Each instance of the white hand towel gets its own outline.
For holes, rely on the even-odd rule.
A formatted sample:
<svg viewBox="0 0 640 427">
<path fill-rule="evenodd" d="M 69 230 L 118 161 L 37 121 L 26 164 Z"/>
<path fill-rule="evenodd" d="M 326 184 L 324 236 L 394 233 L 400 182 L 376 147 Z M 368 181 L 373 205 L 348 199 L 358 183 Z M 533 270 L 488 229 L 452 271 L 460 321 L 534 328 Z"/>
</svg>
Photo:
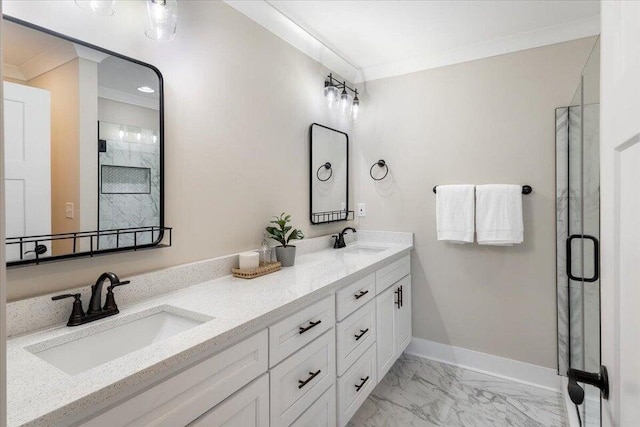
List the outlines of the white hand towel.
<svg viewBox="0 0 640 427">
<path fill-rule="evenodd" d="M 474 240 L 474 185 L 442 185 L 437 187 L 436 192 L 436 204 L 437 238 L 441 241 L 447 241 L 455 243 L 472 243 Z"/>
<path fill-rule="evenodd" d="M 489 245 L 509 246 L 522 243 L 523 239 L 522 187 L 517 185 L 478 185 L 476 189 L 476 228 L 478 244 Z"/>
</svg>

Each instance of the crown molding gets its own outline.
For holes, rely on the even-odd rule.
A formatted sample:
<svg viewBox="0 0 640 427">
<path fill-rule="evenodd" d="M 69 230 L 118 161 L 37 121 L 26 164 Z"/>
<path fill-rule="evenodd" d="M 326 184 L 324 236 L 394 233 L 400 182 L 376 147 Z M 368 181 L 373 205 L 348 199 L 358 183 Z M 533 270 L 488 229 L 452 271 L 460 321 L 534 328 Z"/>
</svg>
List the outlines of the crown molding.
<svg viewBox="0 0 640 427">
<path fill-rule="evenodd" d="M 155 110 L 159 110 L 159 101 L 135 95 L 125 92 L 101 86 L 98 86 L 98 97 L 110 100 L 134 105 Z"/>
<path fill-rule="evenodd" d="M 32 59 L 19 66 L 20 70 L 27 81 L 39 76 L 68 62 L 78 57 L 77 54 L 72 44 L 63 42 Z"/>
<path fill-rule="evenodd" d="M 225 0 L 227 4 L 296 48 L 349 81 L 357 80 L 359 69 L 329 48 L 292 20 L 265 1 Z"/>
<path fill-rule="evenodd" d="M 590 18 L 519 34 L 504 38 L 457 49 L 388 64 L 363 68 L 356 83 L 374 80 L 416 72 L 490 57 L 568 41 L 600 34 L 600 15 Z"/>
<path fill-rule="evenodd" d="M 18 66 L 10 64 L 4 63 L 3 62 L 3 67 L 2 69 L 3 73 L 3 77 L 15 79 L 15 80 L 26 81 L 26 79 L 24 75 Z"/>
<path fill-rule="evenodd" d="M 358 83 L 416 72 L 490 57 L 596 35 L 600 34 L 600 15 L 585 19 L 548 27 L 457 49 L 444 51 L 392 63 L 366 67 L 359 69 L 352 65 L 351 61 L 340 56 L 333 50 L 322 43 L 299 25 L 265 1 L 224 0 L 227 4 L 333 71 L 350 81 Z"/>
</svg>

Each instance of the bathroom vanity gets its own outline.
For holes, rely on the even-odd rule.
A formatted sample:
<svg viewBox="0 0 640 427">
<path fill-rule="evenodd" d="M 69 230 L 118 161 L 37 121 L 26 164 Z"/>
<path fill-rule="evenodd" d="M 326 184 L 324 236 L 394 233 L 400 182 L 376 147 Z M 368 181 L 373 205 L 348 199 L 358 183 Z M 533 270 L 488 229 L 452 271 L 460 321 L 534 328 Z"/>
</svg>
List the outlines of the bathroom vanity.
<svg viewBox="0 0 640 427">
<path fill-rule="evenodd" d="M 411 341 L 411 282 L 409 254 L 413 246 L 411 233 L 382 233 L 396 238 L 385 241 L 372 232 L 358 232 L 358 240 L 341 249 L 332 249 L 330 236 L 304 241 L 316 250 L 300 256 L 295 267 L 249 281 L 228 276 L 193 285 L 127 305 L 137 286 L 147 282 L 143 276 L 133 278 L 119 301 L 122 312 L 117 316 L 72 328 L 60 325 L 40 331 L 23 334 L 9 339 L 9 425 L 83 425 L 90 426 L 151 425 L 264 426 L 344 426 Z M 15 320 L 24 309 L 47 301 L 47 296 L 10 304 L 9 321 Z M 183 277 L 197 267 L 181 266 Z M 60 306 L 48 304 L 42 315 L 55 307 L 58 316 Z M 164 273 L 176 277 L 175 268 Z M 58 350 L 67 357 L 55 356 Z"/>
</svg>

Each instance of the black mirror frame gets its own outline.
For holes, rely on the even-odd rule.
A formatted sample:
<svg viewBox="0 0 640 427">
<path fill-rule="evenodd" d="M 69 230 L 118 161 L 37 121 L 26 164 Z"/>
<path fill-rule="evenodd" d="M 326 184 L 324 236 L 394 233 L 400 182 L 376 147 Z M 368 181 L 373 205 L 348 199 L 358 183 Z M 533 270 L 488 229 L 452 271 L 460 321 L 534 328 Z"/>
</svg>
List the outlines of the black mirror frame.
<svg viewBox="0 0 640 427">
<path fill-rule="evenodd" d="M 159 145 L 160 149 L 159 170 L 160 179 L 159 200 L 159 224 L 158 237 L 154 242 L 140 245 L 120 248 L 98 249 L 94 251 L 82 252 L 39 258 L 24 260 L 7 262 L 6 267 L 12 267 L 64 260 L 76 258 L 89 257 L 112 253 L 134 251 L 138 250 L 165 246 L 159 246 L 165 236 L 164 209 L 164 91 L 163 76 L 158 68 L 150 64 L 141 61 L 80 40 L 8 15 L 3 14 L 2 18 L 14 23 L 84 46 L 148 68 L 155 72 L 159 80 L 158 84 L 159 94 Z"/>
<path fill-rule="evenodd" d="M 336 222 L 340 222 L 349 221 L 349 161 L 349 137 L 347 133 L 332 128 L 318 123 L 311 123 L 309 130 L 309 153 L 310 157 L 309 164 L 309 201 L 310 223 L 313 225 L 318 225 Z M 340 219 L 321 221 L 314 221 L 313 206 L 313 180 L 316 175 L 313 164 L 313 127 L 316 126 L 339 133 L 345 136 L 346 140 L 346 204 L 345 217 Z"/>
</svg>

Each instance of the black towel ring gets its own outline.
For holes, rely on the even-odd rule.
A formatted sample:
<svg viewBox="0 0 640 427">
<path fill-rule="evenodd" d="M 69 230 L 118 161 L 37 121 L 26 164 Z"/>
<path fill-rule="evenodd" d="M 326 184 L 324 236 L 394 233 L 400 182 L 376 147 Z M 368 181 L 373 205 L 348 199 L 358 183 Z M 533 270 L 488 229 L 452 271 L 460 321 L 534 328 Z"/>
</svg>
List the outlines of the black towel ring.
<svg viewBox="0 0 640 427">
<path fill-rule="evenodd" d="M 330 162 L 326 162 L 325 164 L 321 165 L 318 169 L 316 174 L 319 181 L 324 182 L 328 181 L 332 176 L 332 166 Z M 329 176 L 325 179 L 320 178 L 319 172 L 320 172 L 322 168 L 326 168 L 325 169 L 330 171 L 330 172 Z"/>
<path fill-rule="evenodd" d="M 385 160 L 380 159 L 382 160 L 379 160 L 371 166 L 370 171 L 370 175 L 373 180 L 378 181 L 382 180 L 388 175 L 389 169 L 385 161 Z M 386 169 L 385 174 L 381 177 L 376 179 L 373 175 L 373 169 L 376 165 L 381 168 L 385 168 Z"/>
</svg>

